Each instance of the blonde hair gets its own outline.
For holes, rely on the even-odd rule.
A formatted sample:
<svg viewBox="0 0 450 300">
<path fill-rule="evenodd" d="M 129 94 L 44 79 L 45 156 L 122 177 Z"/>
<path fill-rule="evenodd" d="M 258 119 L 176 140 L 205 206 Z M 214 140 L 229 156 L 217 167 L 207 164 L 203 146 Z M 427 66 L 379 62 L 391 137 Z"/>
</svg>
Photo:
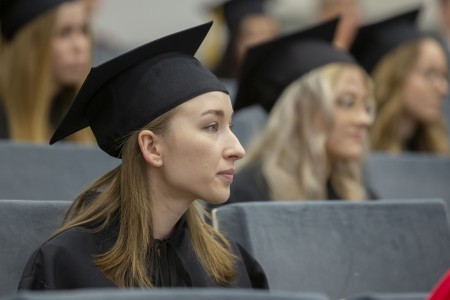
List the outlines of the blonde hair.
<svg viewBox="0 0 450 300">
<path fill-rule="evenodd" d="M 240 169 L 257 162 L 262 162 L 262 171 L 268 185 L 271 199 L 276 200 L 310 200 L 327 199 L 327 169 L 328 161 L 325 144 L 329 133 L 333 125 L 333 115 L 335 96 L 333 91 L 337 80 L 342 72 L 348 68 L 356 68 L 365 74 L 367 88 L 370 92 L 371 86 L 370 80 L 366 74 L 356 66 L 345 64 L 334 63 L 314 70 L 298 79 L 288 86 L 278 100 L 271 113 L 266 127 L 251 146 L 239 167 Z M 330 181 L 335 191 L 344 199 L 357 201 L 367 198 L 366 192 L 362 182 L 361 167 L 361 161 L 357 160 L 337 161 L 331 171 Z M 323 123 L 317 124 L 318 116 Z"/>
<path fill-rule="evenodd" d="M 400 93 L 407 75 L 415 65 L 410 62 L 416 61 L 420 53 L 421 39 L 404 44 L 382 58 L 372 73 L 375 86 L 375 97 L 377 109 L 377 117 L 371 129 L 370 135 L 372 150 L 385 151 L 393 153 L 399 153 L 405 150 L 399 135 L 398 130 L 401 121 L 400 117 L 404 110 Z M 443 118 L 442 117 L 434 122 L 426 124 L 422 123 L 418 125 L 417 134 L 420 151 L 432 152 L 438 154 L 450 154 L 449 143 Z"/>
<path fill-rule="evenodd" d="M 57 106 L 62 115 L 58 116 L 58 123 L 70 105 L 79 86 L 66 87 L 55 101 L 51 90 L 51 73 L 50 68 L 52 40 L 55 34 L 55 28 L 57 9 L 52 10 L 38 17 L 25 26 L 15 35 L 13 40 L 9 41 L 2 40 L 0 44 L 0 105 L 4 106 L 9 132 L 9 139 L 14 140 L 24 140 L 34 142 L 47 142 L 54 129 L 51 123 L 51 114 L 52 106 Z M 81 131 L 69 139 L 79 141 L 91 141 L 92 137 L 89 131 Z"/>
<path fill-rule="evenodd" d="M 153 265 L 152 258 L 149 254 L 155 245 L 153 234 L 152 201 L 148 184 L 144 160 L 138 144 L 138 131 L 128 137 L 122 148 L 122 164 L 99 179 L 78 196 L 66 214 L 64 225 L 56 232 L 58 233 L 77 226 L 96 225 L 94 232 L 99 232 L 106 229 L 113 221 L 114 216 L 119 216 L 119 230 L 117 239 L 112 249 L 96 257 L 95 263 L 101 272 L 119 287 L 152 287 L 151 276 L 147 273 L 148 267 Z M 200 213 L 204 212 L 199 203 L 195 202 L 187 210 L 187 220 L 190 243 L 202 266 L 213 281 L 220 285 L 231 285 L 235 274 L 234 265 L 235 256 L 230 252 L 230 244 L 222 235 L 200 218 Z M 159 117 L 144 128 L 163 135 L 166 131 L 168 122 L 176 109 Z M 91 193 L 102 190 L 90 204 L 86 204 L 86 200 Z"/>
</svg>

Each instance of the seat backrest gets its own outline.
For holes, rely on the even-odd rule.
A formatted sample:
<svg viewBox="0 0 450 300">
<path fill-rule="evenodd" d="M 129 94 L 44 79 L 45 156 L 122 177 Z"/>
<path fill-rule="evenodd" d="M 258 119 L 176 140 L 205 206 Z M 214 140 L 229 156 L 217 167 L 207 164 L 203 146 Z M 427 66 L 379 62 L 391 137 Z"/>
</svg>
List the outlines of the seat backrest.
<svg viewBox="0 0 450 300">
<path fill-rule="evenodd" d="M 86 146 L 73 144 L 39 145 L 2 141 L 0 145 L 0 199 L 59 200 L 73 200 L 85 188 L 97 178 L 117 166 L 120 161 L 107 155 L 98 148 L 91 146 Z"/>
<path fill-rule="evenodd" d="M 407 153 L 395 156 L 384 153 L 372 153 L 368 158 L 364 169 L 366 184 L 370 190 L 374 192 L 377 197 L 381 199 L 395 199 L 426 198 L 441 198 L 445 200 L 449 208 L 450 206 L 450 157 L 444 157 L 427 154 L 421 154 Z"/>
<path fill-rule="evenodd" d="M 447 93 L 443 98 L 442 113 L 444 121 L 448 129 L 450 129 L 450 95 Z M 450 130 L 447 130 L 447 134 L 450 141 Z"/>
<path fill-rule="evenodd" d="M 427 293 L 408 293 L 386 294 L 382 294 L 372 293 L 374 294 L 368 293 L 370 294 L 362 294 L 353 296 L 347 299 L 352 300 L 426 300 L 428 295 Z"/>
<path fill-rule="evenodd" d="M 206 288 L 169 288 L 167 289 L 156 289 L 152 290 L 148 289 L 134 290 L 100 289 L 83 290 L 42 293 L 22 292 L 17 295 L 13 295 L 5 300 L 93 300 L 152 300 L 208 300 L 212 299 L 217 300 L 328 300 L 324 295 L 304 293 L 282 292 L 274 292 L 246 289 L 228 289 Z"/>
<path fill-rule="evenodd" d="M 332 299 L 340 299 L 357 293 L 366 292 L 396 293 L 429 291 L 442 275 L 450 266 L 450 232 L 443 201 L 437 199 L 415 200 L 372 201 L 357 203 L 336 201 L 286 202 L 253 202 L 232 204 L 218 208 L 213 211 L 213 223 L 220 231 L 241 244 L 255 256 L 266 272 L 272 290 L 312 291 L 326 294 Z"/>
<path fill-rule="evenodd" d="M 72 201 L 50 201 L 28 200 L 0 200 L 0 296 L 16 291 L 21 276 L 26 263 L 33 251 L 49 238 L 50 234 L 60 226 L 65 212 L 70 205 Z"/>
</svg>

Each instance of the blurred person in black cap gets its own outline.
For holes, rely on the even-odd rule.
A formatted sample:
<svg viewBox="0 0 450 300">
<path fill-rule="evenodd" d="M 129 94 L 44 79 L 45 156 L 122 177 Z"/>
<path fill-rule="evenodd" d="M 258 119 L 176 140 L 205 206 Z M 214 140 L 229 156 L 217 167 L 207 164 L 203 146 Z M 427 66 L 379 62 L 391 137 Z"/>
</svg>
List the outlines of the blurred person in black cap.
<svg viewBox="0 0 450 300">
<path fill-rule="evenodd" d="M 320 0 L 318 3 L 318 20 L 322 21 L 330 19 L 340 15 L 340 21 L 334 37 L 333 43 L 338 49 L 348 50 L 352 44 L 355 35 L 360 25 L 362 17 L 362 9 L 360 0 Z"/>
<path fill-rule="evenodd" d="M 221 78 L 236 78 L 243 59 L 248 48 L 259 43 L 269 40 L 277 36 L 279 31 L 279 25 L 277 20 L 266 12 L 266 5 L 269 0 L 228 0 L 214 9 L 223 17 L 228 33 L 228 40 L 223 55 L 214 71 L 217 76 Z"/>
<path fill-rule="evenodd" d="M 393 153 L 400 153 L 405 151 L 422 152 L 427 152 L 439 154 L 450 154 L 449 142 L 441 110 L 442 97 L 448 92 L 448 71 L 446 55 L 441 45 L 433 38 L 422 33 L 416 26 L 416 19 L 419 13 L 419 9 L 415 9 L 360 28 L 351 49 L 352 53 L 362 66 L 372 75 L 375 85 L 375 96 L 377 108 L 377 115 L 370 133 L 372 149 L 376 151 L 385 151 Z"/>
<path fill-rule="evenodd" d="M 333 47 L 332 42 L 338 21 L 336 19 L 249 49 L 247 56 L 244 62 L 235 107 L 236 111 L 258 102 L 270 115 L 266 126 L 250 146 L 241 164 L 231 189 L 229 203 L 247 201 L 278 200 L 313 200 L 342 199 L 358 201 L 369 198 L 362 182 L 361 165 L 366 149 L 366 137 L 371 120 L 371 115 L 373 103 L 370 79 L 349 54 Z"/>
<path fill-rule="evenodd" d="M 92 65 L 96 66 L 109 60 L 125 52 L 126 52 L 126 48 L 117 38 L 114 34 L 93 28 L 91 32 L 92 38 Z M 103 1 L 99 0 L 83 0 L 87 9 L 88 14 L 90 18 L 90 23 L 95 23 L 95 20 L 102 9 Z"/>
<path fill-rule="evenodd" d="M 91 42 L 88 18 L 83 1 L 67 0 L 0 0 L 0 25 L 1 29 L 0 50 L 0 138 L 33 142 L 42 142 L 47 141 L 69 107 L 78 89 L 85 77 L 90 67 L 90 60 Z M 92 139 L 90 132 L 80 132 L 69 139 L 80 141 L 86 141 Z"/>
<path fill-rule="evenodd" d="M 218 204 L 227 200 L 234 170 L 234 162 L 244 156 L 244 150 L 230 129 L 232 106 L 226 90 L 216 77 L 193 57 L 211 26 L 211 22 L 161 38 L 135 49 L 92 69 L 76 97 L 73 104 L 52 137 L 51 144 L 87 126 L 91 128 L 101 149 L 110 155 L 121 159 L 121 165 L 106 174 L 81 193 L 67 212 L 64 224 L 51 239 L 44 243 L 29 259 L 20 282 L 19 289 L 66 289 L 96 287 L 169 287 L 173 286 L 267 288 L 267 280 L 261 267 L 242 247 L 226 238 L 204 221 L 200 215 L 201 208 L 196 199 Z"/>
</svg>

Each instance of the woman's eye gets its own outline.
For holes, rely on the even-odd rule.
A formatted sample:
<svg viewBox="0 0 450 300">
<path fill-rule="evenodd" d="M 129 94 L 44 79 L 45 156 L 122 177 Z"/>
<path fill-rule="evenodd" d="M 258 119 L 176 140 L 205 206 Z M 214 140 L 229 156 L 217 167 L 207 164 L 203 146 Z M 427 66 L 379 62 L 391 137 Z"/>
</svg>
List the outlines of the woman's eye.
<svg viewBox="0 0 450 300">
<path fill-rule="evenodd" d="M 61 37 L 65 37 L 69 36 L 71 32 L 71 28 L 69 27 L 65 27 L 61 28 L 58 32 L 58 36 Z"/>
<path fill-rule="evenodd" d="M 218 124 L 216 123 L 212 123 L 206 126 L 206 130 L 210 132 L 217 132 L 218 130 Z"/>
<path fill-rule="evenodd" d="M 355 101 L 354 102 L 354 98 L 351 96 L 346 96 L 338 98 L 337 102 L 338 106 L 343 107 L 349 108 L 353 106 Z"/>
</svg>

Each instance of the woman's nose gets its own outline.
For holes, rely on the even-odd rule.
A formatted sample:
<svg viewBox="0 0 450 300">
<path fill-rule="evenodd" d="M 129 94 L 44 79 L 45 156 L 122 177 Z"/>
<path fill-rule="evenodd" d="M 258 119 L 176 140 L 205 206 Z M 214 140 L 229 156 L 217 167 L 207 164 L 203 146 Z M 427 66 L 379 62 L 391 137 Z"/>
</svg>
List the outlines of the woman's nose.
<svg viewBox="0 0 450 300">
<path fill-rule="evenodd" d="M 230 130 L 230 143 L 226 149 L 225 151 L 225 155 L 227 159 L 238 160 L 244 157 L 245 155 L 245 151 L 243 147 L 235 135 Z"/>
</svg>

